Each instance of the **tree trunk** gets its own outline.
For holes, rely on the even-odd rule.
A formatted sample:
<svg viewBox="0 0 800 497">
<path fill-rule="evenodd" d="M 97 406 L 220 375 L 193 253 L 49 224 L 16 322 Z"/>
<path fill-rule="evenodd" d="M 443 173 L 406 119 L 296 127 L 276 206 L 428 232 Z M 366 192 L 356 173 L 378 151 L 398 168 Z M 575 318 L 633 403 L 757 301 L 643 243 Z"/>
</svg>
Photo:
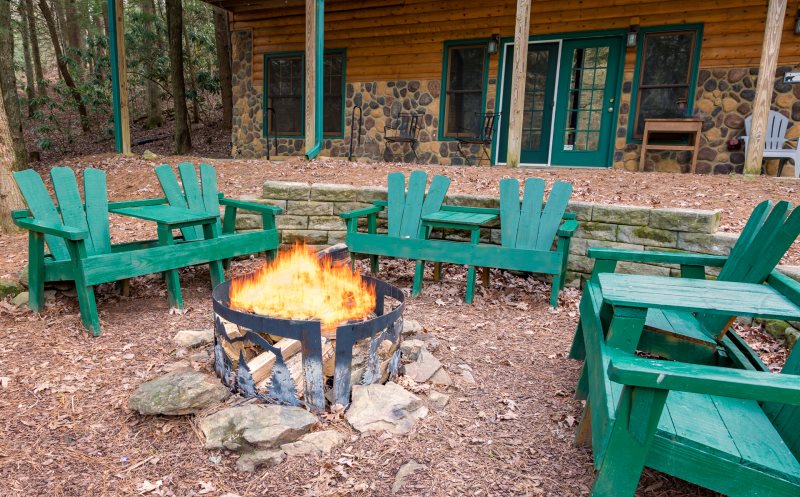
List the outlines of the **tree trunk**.
<svg viewBox="0 0 800 497">
<path fill-rule="evenodd" d="M 156 69 L 153 63 L 153 58 L 147 57 L 145 60 L 145 71 L 147 75 L 146 83 L 146 96 L 147 118 L 145 128 L 152 128 L 163 126 L 163 119 L 160 104 L 160 88 L 157 82 L 154 82 Z M 143 28 L 151 37 L 154 44 L 158 38 L 153 21 L 155 14 L 155 5 L 154 0 L 142 0 L 142 11 L 144 15 L 143 24 Z"/>
<path fill-rule="evenodd" d="M 196 74 L 194 66 L 194 61 L 192 57 L 191 44 L 189 39 L 187 30 L 184 29 L 183 33 L 185 46 L 184 50 L 188 67 L 190 88 L 192 95 L 191 102 L 192 100 L 192 123 L 199 123 L 199 97 L 196 84 Z"/>
<path fill-rule="evenodd" d="M 44 79 L 40 53 L 37 29 L 32 0 L 20 0 L 24 1 L 30 41 L 30 45 L 36 86 L 36 94 L 41 97 L 46 96 L 47 92 L 46 87 L 43 83 Z"/>
<path fill-rule="evenodd" d="M 63 0 L 64 4 L 65 16 L 66 24 L 63 26 L 65 43 L 69 49 L 69 56 L 78 64 L 82 64 L 80 53 L 81 47 L 81 36 L 80 19 L 78 15 L 76 0 Z"/>
<path fill-rule="evenodd" d="M 69 46 L 65 42 L 64 37 L 67 22 L 66 18 L 66 14 L 64 6 L 64 0 L 50 0 L 53 9 L 55 13 L 55 18 L 57 31 L 62 50 L 65 46 Z"/>
<path fill-rule="evenodd" d="M 89 128 L 89 124 L 87 110 L 85 105 L 70 73 L 60 43 L 53 14 L 45 0 L 39 0 L 38 4 L 45 20 L 54 48 L 58 68 L 62 78 L 69 89 L 77 105 L 81 124 L 81 128 L 83 132 L 88 132 Z"/>
<path fill-rule="evenodd" d="M 0 90 L 2 94 L 4 121 L 8 136 L 3 138 L 6 147 L 10 148 L 13 155 L 11 165 L 3 164 L 4 169 L 11 167 L 21 167 L 27 164 L 27 151 L 24 139 L 14 66 L 14 47 L 13 32 L 10 28 L 11 24 L 11 4 L 7 1 L 0 1 L 0 46 L 7 47 L 0 52 Z"/>
<path fill-rule="evenodd" d="M 9 232 L 16 228 L 11 220 L 10 211 L 23 208 L 22 198 L 11 173 L 15 170 L 14 153 L 11 135 L 4 106 L 0 99 L 0 232 Z"/>
<path fill-rule="evenodd" d="M 216 49 L 218 68 L 220 81 L 223 117 L 223 128 L 230 129 L 232 125 L 232 78 L 228 16 L 227 12 L 217 7 L 214 7 L 214 16 Z"/>
<path fill-rule="evenodd" d="M 35 84 L 33 66 L 31 59 L 29 33 L 24 1 L 21 0 L 18 5 L 18 10 L 20 17 L 20 23 L 24 62 L 26 85 L 25 89 L 27 98 L 27 102 L 28 118 L 33 117 L 36 106 L 34 101 L 35 95 Z"/>
<path fill-rule="evenodd" d="M 188 124 L 183 61 L 182 33 L 183 29 L 182 8 L 181 0 L 166 0 L 166 8 L 169 44 L 169 54 L 171 69 L 171 86 L 174 105 L 175 133 L 175 146 L 177 155 L 188 153 L 191 149 L 190 129 Z"/>
</svg>

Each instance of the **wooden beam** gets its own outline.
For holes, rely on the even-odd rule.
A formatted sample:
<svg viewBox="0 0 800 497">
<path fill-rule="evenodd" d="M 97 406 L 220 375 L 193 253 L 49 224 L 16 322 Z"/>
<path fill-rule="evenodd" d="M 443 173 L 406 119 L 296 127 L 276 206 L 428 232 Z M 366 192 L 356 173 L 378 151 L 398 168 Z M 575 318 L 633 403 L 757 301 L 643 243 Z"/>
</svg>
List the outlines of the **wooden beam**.
<svg viewBox="0 0 800 497">
<path fill-rule="evenodd" d="M 109 34 L 109 40 L 110 62 L 112 74 L 112 102 L 114 118 L 115 146 L 117 153 L 129 154 L 131 150 L 130 127 L 125 52 L 124 31 L 124 7 L 123 0 L 108 0 Z"/>
<path fill-rule="evenodd" d="M 517 0 L 515 27 L 514 53 L 512 71 L 512 83 L 510 99 L 507 157 L 507 165 L 511 167 L 518 167 L 520 163 L 525 89 L 527 66 L 528 42 L 530 19 L 531 0 Z"/>
<path fill-rule="evenodd" d="M 306 80 L 305 95 L 305 143 L 306 157 L 310 160 L 317 156 L 321 148 L 322 127 L 323 73 L 324 33 L 324 0 L 306 0 L 305 29 L 305 76 Z"/>
<path fill-rule="evenodd" d="M 753 106 L 752 119 L 745 164 L 745 174 L 760 175 L 766 136 L 766 130 L 771 102 L 771 97 L 774 90 L 774 80 L 777 64 L 787 2 L 786 0 L 769 0 L 756 89 L 756 93 Z"/>
</svg>

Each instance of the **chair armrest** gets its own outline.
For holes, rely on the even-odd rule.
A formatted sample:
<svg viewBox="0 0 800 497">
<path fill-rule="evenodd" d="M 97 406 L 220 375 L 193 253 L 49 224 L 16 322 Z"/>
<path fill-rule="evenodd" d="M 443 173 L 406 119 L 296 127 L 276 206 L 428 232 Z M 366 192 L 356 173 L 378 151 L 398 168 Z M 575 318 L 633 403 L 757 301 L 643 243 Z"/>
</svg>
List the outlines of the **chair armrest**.
<svg viewBox="0 0 800 497">
<path fill-rule="evenodd" d="M 351 211 L 338 214 L 341 219 L 352 219 L 377 214 L 383 210 L 383 206 L 374 206 Z"/>
<path fill-rule="evenodd" d="M 271 213 L 277 215 L 282 213 L 284 211 L 280 207 L 238 200 L 227 198 L 222 198 L 220 201 L 220 205 L 234 207 L 238 209 L 246 210 L 256 212 L 263 214 L 267 214 Z"/>
<path fill-rule="evenodd" d="M 69 240 L 82 240 L 88 238 L 88 231 L 77 228 L 66 226 L 60 223 L 52 223 L 29 218 L 14 219 L 14 223 L 21 228 L 40 233 L 57 236 Z"/>
<path fill-rule="evenodd" d="M 800 376 L 795 375 L 745 370 L 641 358 L 630 353 L 614 350 L 609 350 L 610 361 L 608 371 L 610 380 L 618 383 L 638 387 L 680 391 L 785 404 L 800 405 Z"/>
<path fill-rule="evenodd" d="M 601 247 L 590 248 L 588 252 L 589 257 L 601 260 L 608 260 L 634 262 L 657 263 L 714 267 L 722 267 L 727 261 L 727 256 L 721 256 L 680 252 L 641 251 L 617 249 Z"/>
<path fill-rule="evenodd" d="M 558 232 L 558 236 L 571 237 L 578 228 L 579 226 L 579 221 L 572 219 L 566 219 L 559 228 Z"/>
</svg>

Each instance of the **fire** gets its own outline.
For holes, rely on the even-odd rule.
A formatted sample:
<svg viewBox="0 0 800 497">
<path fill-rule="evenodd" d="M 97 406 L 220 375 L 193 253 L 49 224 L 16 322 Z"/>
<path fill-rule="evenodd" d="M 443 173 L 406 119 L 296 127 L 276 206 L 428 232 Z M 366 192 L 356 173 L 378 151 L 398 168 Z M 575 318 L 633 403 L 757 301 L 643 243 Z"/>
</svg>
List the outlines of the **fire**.
<svg viewBox="0 0 800 497">
<path fill-rule="evenodd" d="M 289 319 L 320 320 L 324 331 L 333 331 L 338 325 L 348 321 L 364 319 L 374 310 L 376 295 L 374 286 L 364 281 L 360 274 L 354 273 L 346 265 L 334 266 L 329 258 L 318 258 L 314 252 L 303 244 L 297 243 L 292 249 L 279 252 L 275 260 L 264 264 L 255 274 L 231 281 L 230 294 L 230 306 L 235 309 L 268 316 Z"/>
</svg>

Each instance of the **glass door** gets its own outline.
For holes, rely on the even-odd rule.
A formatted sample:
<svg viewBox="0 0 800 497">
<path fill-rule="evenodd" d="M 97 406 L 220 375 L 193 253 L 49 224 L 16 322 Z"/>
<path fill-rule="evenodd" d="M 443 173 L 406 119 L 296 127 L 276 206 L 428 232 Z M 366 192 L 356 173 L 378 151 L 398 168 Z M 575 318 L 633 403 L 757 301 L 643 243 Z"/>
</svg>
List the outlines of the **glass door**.
<svg viewBox="0 0 800 497">
<path fill-rule="evenodd" d="M 622 37 L 567 40 L 563 41 L 559 75 L 559 89 L 556 105 L 553 145 L 551 160 L 553 165 L 572 166 L 593 166 L 606 167 L 611 165 L 618 102 L 620 57 L 623 53 Z"/>
<path fill-rule="evenodd" d="M 521 164 L 547 164 L 550 146 L 552 115 L 558 58 L 558 43 L 531 43 L 528 47 L 528 53 L 523 112 L 523 122 L 521 156 Z M 513 45 L 508 45 L 504 56 L 505 66 L 503 81 L 503 98 L 501 110 L 501 121 L 499 143 L 499 162 L 506 163 L 512 73 L 513 67 Z"/>
</svg>

